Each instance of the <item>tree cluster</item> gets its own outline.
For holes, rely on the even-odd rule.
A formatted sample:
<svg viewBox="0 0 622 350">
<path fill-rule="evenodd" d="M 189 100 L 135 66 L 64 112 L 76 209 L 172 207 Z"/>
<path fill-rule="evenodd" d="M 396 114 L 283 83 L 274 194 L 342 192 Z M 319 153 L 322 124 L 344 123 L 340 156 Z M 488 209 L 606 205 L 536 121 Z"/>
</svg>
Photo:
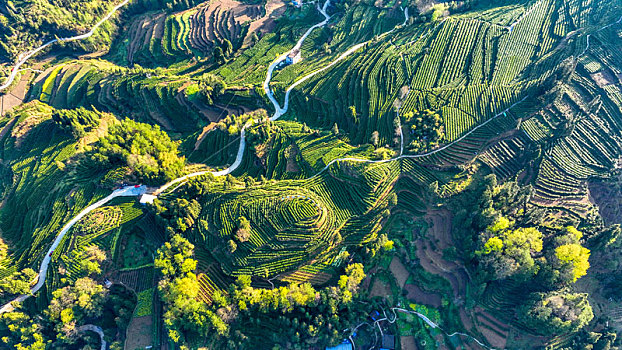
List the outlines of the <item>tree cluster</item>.
<svg viewBox="0 0 622 350">
<path fill-rule="evenodd" d="M 180 346 L 197 346 L 209 339 L 216 344 L 225 344 L 231 348 L 243 348 L 258 344 L 295 343 L 301 346 L 309 346 L 310 342 L 328 345 L 337 342 L 340 336 L 339 330 L 353 322 L 353 317 L 360 319 L 360 310 L 353 307 L 353 301 L 356 297 L 359 285 L 365 276 L 362 264 L 357 263 L 346 266 L 344 275 L 340 276 L 337 286 L 331 286 L 318 290 L 308 283 L 277 286 L 271 289 L 253 287 L 251 276 L 238 276 L 236 283 L 228 291 L 214 291 L 211 296 L 212 302 L 208 304 L 198 298 L 200 287 L 195 272 L 197 261 L 192 259 L 194 246 L 187 240 L 179 235 L 174 235 L 158 252 L 155 265 L 161 272 L 158 288 L 165 306 L 164 318 L 169 338 Z M 257 322 L 275 322 L 280 325 L 277 332 L 262 332 L 262 339 L 256 338 L 253 332 L 249 332 L 249 327 L 258 327 Z"/>
<path fill-rule="evenodd" d="M 98 126 L 100 122 L 100 116 L 98 112 L 88 110 L 83 107 L 75 109 L 58 109 L 53 111 L 52 118 L 56 124 L 65 130 L 70 131 L 75 138 L 83 137 L 86 133 L 92 130 Z"/>
<path fill-rule="evenodd" d="M 244 348 L 259 344 L 280 344 L 284 347 L 296 347 L 307 348 L 311 346 L 326 346 L 340 342 L 342 336 L 339 330 L 350 326 L 356 319 L 360 319 L 364 313 L 362 308 L 356 308 L 353 302 L 356 296 L 359 286 L 365 275 L 362 264 L 356 263 L 347 266 L 344 275 L 340 276 L 337 286 L 329 286 L 318 290 L 308 283 L 299 284 L 294 283 L 269 289 L 251 287 L 251 276 L 239 276 L 235 286 L 228 296 L 219 295 L 215 300 L 220 315 L 237 315 L 231 322 L 231 339 L 227 342 L 230 348 Z M 264 322 L 277 325 L 278 330 L 262 333 L 263 337 L 259 339 L 248 331 L 248 327 L 256 327 Z"/>
<path fill-rule="evenodd" d="M 188 344 L 206 336 L 210 331 L 215 330 L 217 334 L 224 335 L 228 330 L 227 325 L 209 308 L 205 302 L 198 300 L 199 284 L 195 272 L 197 260 L 192 259 L 194 246 L 187 240 L 179 235 L 175 235 L 158 250 L 158 254 L 155 260 L 155 267 L 161 271 L 161 277 L 157 287 L 165 306 L 165 312 L 163 316 L 168 333 L 169 338 L 177 344 Z"/>
<path fill-rule="evenodd" d="M 156 199 L 153 204 L 154 204 L 155 213 L 159 221 L 164 221 L 164 226 L 169 228 L 169 233 L 180 232 L 185 232 L 194 226 L 202 208 L 199 202 L 195 199 L 177 198 L 173 200 L 164 202 Z"/>
<path fill-rule="evenodd" d="M 185 164 L 185 158 L 178 155 L 178 143 L 171 140 L 166 132 L 162 131 L 159 127 L 134 121 L 126 118 L 121 122 L 110 127 L 106 136 L 102 137 L 94 147 L 90 158 L 97 163 L 110 166 L 128 166 L 138 178 L 148 184 L 161 184 L 181 175 Z"/>
<path fill-rule="evenodd" d="M 407 147 L 412 152 L 422 152 L 434 148 L 445 139 L 443 122 L 441 117 L 437 112 L 426 109 L 422 111 L 412 111 L 402 114 L 403 124 L 403 130 L 409 133 L 411 140 Z"/>
<path fill-rule="evenodd" d="M 504 279 L 512 276 L 519 275 L 525 278 L 533 276 L 537 271 L 537 267 L 533 258 L 541 252 L 543 243 L 542 234 L 538 229 L 533 227 L 521 228 L 513 228 L 513 223 L 503 216 L 499 216 L 494 223 L 489 226 L 480 236 L 481 242 L 481 249 L 476 251 L 480 264 L 491 274 L 493 279 Z"/>
<path fill-rule="evenodd" d="M 18 295 L 24 294 L 28 294 L 30 291 L 30 285 L 38 274 L 35 271 L 29 268 L 27 268 L 21 271 L 17 271 L 10 275 L 0 280 L 0 299 L 2 303 L 6 302 L 14 297 Z"/>
<path fill-rule="evenodd" d="M 538 293 L 532 297 L 532 301 L 528 303 L 519 310 L 519 314 L 522 314 L 524 321 L 534 330 L 546 335 L 563 334 L 577 331 L 582 328 L 590 322 L 594 316 L 586 294 L 584 293 L 567 293 L 555 291 L 547 293 Z"/>
<path fill-rule="evenodd" d="M 213 51 L 213 55 L 214 59 L 218 65 L 222 65 L 226 63 L 228 58 L 232 56 L 234 52 L 232 43 L 228 39 L 224 39 L 218 44 L 220 45 L 215 45 Z"/>
<path fill-rule="evenodd" d="M 0 3 L 0 57 L 13 61 L 19 53 L 33 48 L 54 37 L 68 37 L 85 32 L 104 16 L 114 5 L 110 2 L 99 0 L 65 1 L 43 0 L 35 1 L 4 1 Z M 83 51 L 91 51 L 100 50 L 106 47 L 111 43 L 111 39 L 114 28 L 113 20 L 105 23 L 90 37 L 84 40 L 73 41 L 65 44 L 69 47 Z"/>
<path fill-rule="evenodd" d="M 484 294 L 488 285 L 503 280 L 512 280 L 527 297 L 517 301 L 521 322 L 535 332 L 543 334 L 558 334 L 562 332 L 576 332 L 592 320 L 593 312 L 585 295 L 568 292 L 568 287 L 588 272 L 590 250 L 583 246 L 583 233 L 573 226 L 558 227 L 541 209 L 528 206 L 531 190 L 528 186 L 522 188 L 514 181 L 498 184 L 495 175 L 490 175 L 473 185 L 459 197 L 453 199 L 456 212 L 455 222 L 466 230 L 462 235 L 461 245 L 467 258 L 466 265 L 471 270 L 474 282 L 478 287 L 476 293 Z"/>
<path fill-rule="evenodd" d="M 198 80 L 195 84 L 192 84 L 185 88 L 184 93 L 185 97 L 192 101 L 198 100 L 208 105 L 213 105 L 215 100 L 217 100 L 225 91 L 227 87 L 224 81 L 219 77 L 213 74 L 205 73 Z"/>
<path fill-rule="evenodd" d="M 68 349 L 72 350 L 99 347 L 99 337 L 92 337 L 85 333 L 78 332 L 79 326 L 86 324 L 114 325 L 116 332 L 125 330 L 131 318 L 136 301 L 135 295 L 124 287 L 117 285 L 107 289 L 90 278 L 83 277 L 77 279 L 74 283 L 58 289 L 52 292 L 52 299 L 42 315 L 32 315 L 19 307 L 14 311 L 0 315 L 0 344 L 17 349 L 41 350 L 46 349 Z"/>
</svg>

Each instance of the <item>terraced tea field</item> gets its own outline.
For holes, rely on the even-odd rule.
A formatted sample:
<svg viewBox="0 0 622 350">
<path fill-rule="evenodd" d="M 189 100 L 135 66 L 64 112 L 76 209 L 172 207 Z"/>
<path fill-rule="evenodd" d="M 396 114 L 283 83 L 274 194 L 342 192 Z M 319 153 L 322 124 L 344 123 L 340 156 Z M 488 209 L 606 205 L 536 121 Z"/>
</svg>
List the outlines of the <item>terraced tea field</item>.
<svg viewBox="0 0 622 350">
<path fill-rule="evenodd" d="M 210 328 L 195 345 L 234 348 L 262 335 L 255 329 L 261 322 L 274 335 L 301 325 L 309 347 L 328 338 L 376 344 L 383 331 L 396 333 L 403 343 L 429 346 L 521 348 L 524 343 L 560 348 L 588 340 L 566 334 L 539 335 L 519 313 L 526 281 L 510 278 L 486 281 L 479 241 L 492 252 L 493 224 L 506 214 L 509 227 L 502 238 L 523 232 L 509 226 L 526 225 L 545 237 L 541 248 L 527 253 L 541 284 L 561 276 L 545 269 L 569 263 L 549 248 L 571 238 L 601 254 L 615 248 L 617 201 L 608 198 L 617 194 L 622 149 L 622 5 L 616 0 L 554 0 L 436 3 L 402 1 L 293 3 L 226 0 L 176 2 L 144 12 L 137 2 L 127 13 L 111 47 L 98 58 L 52 55 L 29 86 L 28 103 L 0 119 L 1 234 L 8 247 L 0 260 L 2 279 L 26 267 L 41 271 L 36 296 L 23 303 L 28 310 L 44 311 L 57 294 L 89 275 L 100 283 L 120 284 L 137 296 L 134 317 L 152 317 L 154 346 L 181 337 L 170 330 L 173 312 L 187 312 L 167 299 L 171 291 L 164 288 L 182 270 L 190 304 Z M 165 153 L 146 138 L 136 138 L 126 149 L 105 138 L 109 126 L 126 117 L 158 126 L 171 137 L 175 155 L 186 167 L 152 187 L 141 186 L 140 170 L 157 166 L 156 157 L 141 150 Z M 180 268 L 164 266 L 163 249 L 178 234 L 192 243 L 192 260 Z M 62 109 L 92 109 L 103 122 L 92 125 L 86 116 L 64 122 Z M 309 314 L 311 304 L 352 322 L 346 325 Z M 602 332 L 604 319 L 617 315 L 594 308 L 598 318 L 584 330 Z M 602 275 L 616 264 L 602 265 L 607 256 L 594 254 L 590 261 Z M 527 193 L 520 209 L 498 196 L 517 197 L 520 191 Z M 106 338 L 119 340 L 118 325 L 106 325 Z M 347 275 L 359 262 L 368 278 Z M 585 286 L 563 282 L 566 289 L 594 293 Z M 584 233 L 562 236 L 560 229 L 575 226 Z M 103 143 L 118 152 L 110 156 L 96 147 Z M 530 290 L 558 293 L 533 282 Z M 383 312 L 371 322 L 369 307 Z M 273 297 L 271 307 L 253 305 Z M 360 328 L 363 341 L 351 339 Z M 617 310 L 614 298 L 603 302 Z M 140 203 L 132 197 L 148 192 Z M 31 57 L 22 56 L 15 70 Z M 300 321 L 286 318 L 300 312 Z M 349 279 L 361 278 L 353 288 Z"/>
</svg>

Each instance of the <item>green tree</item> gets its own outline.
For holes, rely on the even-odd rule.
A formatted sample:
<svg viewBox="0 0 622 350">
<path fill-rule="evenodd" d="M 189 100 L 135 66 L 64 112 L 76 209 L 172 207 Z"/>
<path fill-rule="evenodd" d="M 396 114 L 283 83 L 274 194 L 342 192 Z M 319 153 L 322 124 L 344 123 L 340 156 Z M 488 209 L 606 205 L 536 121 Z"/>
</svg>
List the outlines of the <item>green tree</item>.
<svg viewBox="0 0 622 350">
<path fill-rule="evenodd" d="M 413 152 L 419 152 L 424 151 L 436 146 L 443 141 L 445 137 L 442 117 L 436 112 L 427 109 L 422 111 L 412 111 L 404 113 L 402 116 L 404 126 L 411 136 L 411 141 L 408 146 L 408 149 Z"/>
<path fill-rule="evenodd" d="M 594 316 L 586 294 L 555 292 L 549 293 L 536 293 L 532 296 L 533 300 L 522 307 L 519 312 L 523 318 L 521 319 L 537 333 L 545 335 L 562 334 L 570 332 L 575 332 L 582 328 L 590 322 Z"/>
<path fill-rule="evenodd" d="M 177 198 L 162 205 L 160 205 L 160 201 L 154 203 L 157 215 L 167 220 L 169 225 L 175 230 L 183 232 L 193 227 L 200 214 L 202 208 L 198 201 L 194 199 Z"/>
<path fill-rule="evenodd" d="M 374 147 L 377 147 L 379 142 L 379 135 L 378 131 L 374 131 L 371 136 L 370 141 Z"/>
<path fill-rule="evenodd" d="M 357 124 L 359 123 L 358 113 L 357 115 L 356 107 L 354 106 L 349 106 L 348 108 L 350 113 L 350 116 L 356 125 Z"/>
<path fill-rule="evenodd" d="M 166 242 L 158 251 L 158 256 L 155 260 L 155 266 L 160 269 L 162 275 L 157 288 L 165 305 L 164 323 L 168 331 L 169 338 L 177 344 L 187 344 L 195 339 L 207 336 L 208 332 L 212 329 L 222 336 L 227 333 L 228 327 L 217 314 L 208 309 L 207 304 L 197 299 L 200 287 L 197 277 L 193 272 L 196 268 L 196 260 L 192 259 L 194 246 L 184 238 L 179 235 L 174 235 L 170 242 Z"/>
<path fill-rule="evenodd" d="M 345 270 L 345 275 L 340 276 L 338 284 L 339 288 L 351 292 L 355 292 L 357 289 L 360 283 L 365 277 L 364 269 L 362 264 L 358 263 L 354 263 L 347 266 Z"/>
<path fill-rule="evenodd" d="M 83 107 L 75 109 L 64 109 L 54 110 L 52 117 L 55 123 L 62 128 L 71 132 L 75 138 L 83 137 L 87 133 L 99 126 L 100 120 L 100 112 L 87 110 Z"/>
<path fill-rule="evenodd" d="M 228 243 L 228 250 L 230 253 L 234 253 L 237 249 L 237 245 L 234 240 L 229 240 Z"/>
<path fill-rule="evenodd" d="M 165 243 L 158 251 L 154 264 L 156 268 L 160 269 L 162 275 L 170 279 L 195 270 L 196 266 L 196 260 L 192 259 L 194 245 L 180 235 L 177 234 L 172 237 L 170 241 Z"/>
<path fill-rule="evenodd" d="M 224 55 L 229 56 L 233 53 L 233 47 L 231 43 L 228 39 L 224 39 L 222 43 L 222 49 L 224 53 Z"/>
<path fill-rule="evenodd" d="M 105 252 L 101 250 L 98 246 L 94 245 L 87 247 L 84 258 L 80 262 L 80 267 L 84 275 L 88 276 L 94 274 L 101 274 L 101 263 L 106 260 L 107 257 Z"/>
<path fill-rule="evenodd" d="M 240 216 L 238 219 L 238 228 L 236 232 L 235 236 L 239 242 L 245 242 L 249 239 L 251 234 L 250 227 L 250 222 L 244 216 Z"/>
<path fill-rule="evenodd" d="M 83 277 L 75 281 L 74 285 L 65 287 L 52 292 L 53 297 L 45 313 L 48 318 L 53 325 L 56 332 L 56 337 L 59 341 L 73 343 L 77 334 L 76 325 L 80 324 L 85 318 L 96 318 L 102 316 L 103 312 L 103 306 L 107 296 L 108 291 L 96 282 L 88 277 Z"/>
<path fill-rule="evenodd" d="M 578 279 L 587 274 L 587 271 L 590 265 L 588 260 L 590 255 L 590 250 L 576 243 L 571 244 L 566 244 L 555 248 L 555 255 L 563 269 L 569 270 L 570 277 L 567 279 L 571 279 L 573 283 Z"/>
<path fill-rule="evenodd" d="M 128 166 L 137 177 L 149 184 L 157 184 L 165 182 L 181 175 L 185 162 L 184 158 L 178 156 L 178 143 L 171 140 L 168 135 L 157 126 L 136 122 L 130 119 L 126 119 L 121 122 L 110 127 L 107 135 L 101 138 L 91 154 L 91 160 L 104 165 Z"/>
<path fill-rule="evenodd" d="M 15 295 L 26 294 L 30 293 L 30 285 L 33 281 L 37 275 L 35 271 L 29 268 L 26 268 L 20 272 L 16 272 L 0 280 L 0 295 L 2 299 L 6 299 Z"/>
<path fill-rule="evenodd" d="M 483 234 L 479 250 L 475 252 L 480 262 L 488 271 L 491 274 L 493 279 L 504 279 L 514 275 L 531 276 L 537 272 L 534 257 L 542 251 L 543 245 L 543 237 L 540 231 L 533 227 L 512 229 L 512 224 L 507 218 L 500 216 L 491 224 Z"/>
<path fill-rule="evenodd" d="M 217 64 L 221 65 L 225 63 L 226 61 L 222 48 L 217 46 L 217 47 L 214 48 L 213 53 L 214 58 L 217 63 Z"/>
<path fill-rule="evenodd" d="M 331 131 L 333 134 L 334 135 L 338 135 L 339 133 L 339 129 L 337 123 L 334 123 L 333 127 L 332 127 Z"/>
<path fill-rule="evenodd" d="M 583 237 L 583 233 L 572 226 L 568 226 L 558 233 L 553 241 L 553 248 L 547 255 L 547 263 L 544 276 L 550 286 L 554 286 L 560 283 L 566 285 L 574 282 L 586 274 L 589 267 L 590 250 L 582 246 L 580 242 Z"/>
<path fill-rule="evenodd" d="M 36 322 L 28 315 L 22 312 L 7 312 L 0 315 L 0 333 L 2 336 L 0 339 L 0 344 L 5 345 L 0 347 L 5 348 L 9 347 L 20 350 L 45 350 L 47 341 L 43 335 L 43 328 L 40 324 Z"/>
</svg>

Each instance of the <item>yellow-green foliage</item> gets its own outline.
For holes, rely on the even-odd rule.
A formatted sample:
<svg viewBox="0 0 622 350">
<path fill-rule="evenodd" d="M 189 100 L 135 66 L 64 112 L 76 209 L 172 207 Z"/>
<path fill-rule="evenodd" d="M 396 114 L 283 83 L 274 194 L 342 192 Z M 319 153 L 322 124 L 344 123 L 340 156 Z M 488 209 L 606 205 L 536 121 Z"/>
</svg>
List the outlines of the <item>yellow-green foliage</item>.
<svg viewBox="0 0 622 350">
<path fill-rule="evenodd" d="M 144 291 L 137 293 L 137 304 L 134 313 L 133 317 L 139 317 L 151 315 L 153 306 L 153 296 L 154 292 L 153 287 Z"/>
<path fill-rule="evenodd" d="M 537 271 L 534 259 L 535 254 L 541 252 L 543 247 L 543 235 L 539 230 L 533 227 L 513 229 L 514 223 L 502 216 L 501 216 L 489 226 L 484 234 L 488 237 L 476 252 L 483 266 L 488 266 L 491 272 L 496 279 L 503 279 L 508 277 L 517 273 L 521 274 L 526 273 L 531 274 Z"/>
<path fill-rule="evenodd" d="M 489 238 L 484 247 L 484 254 L 488 254 L 494 251 L 501 251 L 503 248 L 503 241 L 498 237 L 493 237 Z"/>
<path fill-rule="evenodd" d="M 542 242 L 542 233 L 535 228 L 520 228 L 515 230 L 506 232 L 505 237 L 506 250 L 522 248 L 528 248 L 532 252 L 540 252 L 542 249 L 543 240 Z"/>
<path fill-rule="evenodd" d="M 44 102 L 49 102 L 50 97 L 52 93 L 52 91 L 54 87 L 54 83 L 58 74 L 60 71 L 64 66 L 65 65 L 59 65 L 54 69 L 46 79 L 42 87 L 42 92 L 39 99 Z"/>
<path fill-rule="evenodd" d="M 109 133 L 100 140 L 91 156 L 92 160 L 105 165 L 120 166 L 127 166 L 142 180 L 151 184 L 163 183 L 181 175 L 186 159 L 178 156 L 178 142 L 172 141 L 168 135 L 157 126 L 153 126 L 127 119 L 109 128 Z"/>
<path fill-rule="evenodd" d="M 200 90 L 199 84 L 195 84 L 197 83 L 190 85 L 186 88 L 184 92 L 186 96 L 193 99 Z"/>
<path fill-rule="evenodd" d="M 527 250 L 533 253 L 541 252 L 543 243 L 541 232 L 535 228 L 519 228 L 514 230 L 502 230 L 500 235 L 491 237 L 484 243 L 484 249 L 478 253 L 481 254 L 489 254 L 493 252 L 504 252 L 512 255 L 516 253 L 520 250 Z M 508 228 L 504 221 L 500 223 L 498 222 L 489 227 L 489 231 L 495 230 L 495 226 Z"/>
<path fill-rule="evenodd" d="M 585 275 L 590 265 L 589 262 L 590 250 L 577 243 L 567 244 L 557 247 L 555 250 L 556 257 L 562 262 L 568 264 L 572 264 L 572 272 L 573 282 Z"/>
<path fill-rule="evenodd" d="M 573 226 L 570 226 L 566 227 L 566 232 L 569 234 L 573 235 L 576 240 L 578 241 L 583 237 L 583 233 L 578 230 L 574 227 Z"/>
<path fill-rule="evenodd" d="M 497 234 L 503 231 L 508 229 L 510 225 L 510 221 L 506 218 L 502 216 L 500 216 L 489 228 L 488 226 L 488 231 L 494 234 Z"/>
</svg>

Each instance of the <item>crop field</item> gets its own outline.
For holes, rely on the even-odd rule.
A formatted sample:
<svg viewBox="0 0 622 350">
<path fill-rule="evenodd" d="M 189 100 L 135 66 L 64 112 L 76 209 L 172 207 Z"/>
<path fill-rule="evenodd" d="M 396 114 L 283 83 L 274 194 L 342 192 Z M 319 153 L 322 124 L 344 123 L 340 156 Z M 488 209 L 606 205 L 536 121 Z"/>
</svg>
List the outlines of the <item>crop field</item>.
<svg viewBox="0 0 622 350">
<path fill-rule="evenodd" d="M 167 78 L 161 77 L 146 78 L 145 75 L 137 72 L 133 74 L 122 68 L 107 64 L 97 64 L 76 62 L 67 65 L 56 74 L 52 83 L 49 77 L 43 80 L 43 90 L 47 89 L 52 92 L 41 94 L 48 97 L 47 102 L 51 105 L 58 108 L 67 108 L 81 106 L 93 106 L 99 109 L 119 113 L 122 109 L 126 115 L 131 111 L 141 120 L 152 121 L 159 124 L 166 129 L 176 129 L 187 130 L 193 127 L 202 116 L 198 107 L 185 98 L 183 92 L 184 82 L 180 81 L 169 82 Z M 34 86 L 32 91 L 38 91 L 38 86 Z M 114 75 L 114 70 L 122 72 Z M 135 103 L 138 99 L 142 103 Z M 55 70 L 49 76 L 54 75 Z"/>
<path fill-rule="evenodd" d="M 330 172 L 309 180 L 281 181 L 275 185 L 259 186 L 255 189 L 239 192 L 211 193 L 204 198 L 203 218 L 209 222 L 210 232 L 202 233 L 206 240 L 206 249 L 217 252 L 216 257 L 225 273 L 233 276 L 244 274 L 270 277 L 294 270 L 310 260 L 336 255 L 341 244 L 358 244 L 374 236 L 379 222 L 382 218 L 380 207 L 382 200 L 399 170 L 397 164 L 372 167 L 364 171 L 362 175 L 355 177 L 348 175 L 348 169 L 357 165 L 344 164 Z M 246 217 L 250 223 L 250 234 L 248 239 L 238 242 L 236 250 L 232 253 L 223 251 L 221 242 L 230 239 L 235 239 L 239 217 Z M 319 268 L 306 267 L 309 279 L 323 268 L 319 264 Z M 350 184 L 349 189 L 343 187 L 344 182 Z"/>
<path fill-rule="evenodd" d="M 14 261 L 24 265 L 34 267 L 62 225 L 88 204 L 102 197 L 106 193 L 96 187 L 97 178 L 105 174 L 99 174 L 91 169 L 77 168 L 71 174 L 62 170 L 65 161 L 75 153 L 76 146 L 69 136 L 54 125 L 51 120 L 51 110 L 49 106 L 34 102 L 26 105 L 15 111 L 17 120 L 3 139 L 2 156 L 10 170 L 4 173 L 4 184 L 6 202 L 1 212 L 3 236 L 15 243 Z M 3 275 L 13 268 L 6 263 L 7 268 L 2 270 Z"/>
<path fill-rule="evenodd" d="M 262 281 L 327 283 L 340 265 L 340 253 L 352 246 L 359 246 L 377 234 L 385 218 L 386 199 L 393 190 L 397 196 L 396 212 L 423 217 L 428 209 L 428 186 L 437 181 L 440 195 L 450 196 L 464 186 L 459 179 L 450 181 L 444 171 L 477 161 L 502 179 L 520 179 L 533 185 L 532 205 L 564 209 L 569 216 L 584 216 L 591 207 L 587 199 L 587 180 L 592 176 L 602 176 L 614 167 L 621 154 L 622 93 L 620 85 L 622 58 L 619 54 L 620 23 L 592 35 L 587 52 L 585 40 L 576 39 L 573 32 L 582 27 L 606 23 L 614 18 L 596 18 L 608 1 L 582 3 L 540 0 L 522 10 L 509 6 L 503 19 L 485 10 L 466 16 L 456 16 L 435 25 L 417 27 L 418 36 L 399 28 L 392 40 L 371 41 L 364 49 L 308 81 L 292 92 L 289 118 L 272 124 L 272 134 L 248 151 L 238 174 L 257 175 L 251 170 L 261 164 L 268 181 L 251 187 L 223 190 L 218 185 L 200 201 L 203 206 L 201 218 L 209 222 L 210 229 L 195 236 L 193 241 L 211 253 L 200 253 L 205 265 L 200 270 L 201 298 L 210 302 L 213 290 L 224 289 L 226 277 L 249 274 Z M 373 131 L 379 131 L 381 145 L 397 148 L 395 120 L 407 112 L 427 109 L 440 112 L 448 145 L 435 153 L 378 164 L 338 162 L 314 177 L 329 161 L 347 156 L 374 159 L 374 149 L 368 143 Z M 582 55 L 552 99 L 532 104 L 522 102 L 542 92 L 537 88 L 569 69 L 566 57 Z M 492 288 L 489 300 L 483 303 L 490 310 L 503 309 L 514 297 L 509 286 Z M 501 337 L 507 337 L 508 327 L 490 320 L 485 312 L 477 315 L 480 326 Z M 278 73 L 273 87 L 283 88 L 306 68 L 291 66 Z M 236 237 L 241 216 L 250 221 L 249 236 L 243 241 Z M 326 132 L 335 122 L 339 128 L 339 136 Z M 235 251 L 225 248 L 228 240 L 235 242 Z M 318 48 L 306 47 L 309 53 Z"/>
<path fill-rule="evenodd" d="M 539 142 L 543 134 L 564 132 L 563 136 L 544 153 L 535 182 L 536 195 L 534 199 L 540 205 L 569 207 L 574 214 L 584 214 L 588 209 L 587 198 L 587 179 L 592 176 L 605 175 L 616 163 L 622 153 L 622 144 L 620 140 L 620 128 L 622 124 L 622 94 L 616 72 L 608 67 L 620 66 L 622 60 L 614 54 L 620 50 L 618 42 L 608 41 L 608 37 L 622 29 L 622 25 L 615 25 L 591 38 L 591 47 L 581 59 L 573 76 L 565 87 L 565 93 L 550 106 L 534 117 L 534 122 L 523 130 L 535 142 Z M 605 52 L 610 52 L 604 60 L 599 58 Z M 573 122 L 569 131 L 564 123 Z"/>
<path fill-rule="evenodd" d="M 179 144 L 179 155 L 184 157 L 174 176 L 231 167 L 226 176 L 200 176 L 178 179 L 160 195 L 155 183 L 148 191 L 159 195 L 152 205 L 140 205 L 135 197 L 118 197 L 80 219 L 53 251 L 45 287 L 25 307 L 44 310 L 56 291 L 86 275 L 124 285 L 138 296 L 133 318 L 153 316 L 153 332 L 159 342 L 167 337 L 169 324 L 161 319 L 172 305 L 163 286 L 177 278 L 159 270 L 165 259 L 154 260 L 163 244 L 178 233 L 191 243 L 197 266 L 188 280 L 200 289 L 197 298 L 233 329 L 241 325 L 257 333 L 259 321 L 266 330 L 277 330 L 285 316 L 271 321 L 265 314 L 246 320 L 234 319 L 261 308 L 252 304 L 227 309 L 224 305 L 239 297 L 232 287 L 240 276 L 252 276 L 252 288 L 274 289 L 289 284 L 311 283 L 314 287 L 339 286 L 332 291 L 346 294 L 340 278 L 348 264 L 362 262 L 367 276 L 361 283 L 364 299 L 421 311 L 442 327 L 428 329 L 415 314 L 400 314 L 390 328 L 402 343 L 431 349 L 435 343 L 475 349 L 472 340 L 449 337 L 445 331 L 467 332 L 497 348 L 510 347 L 517 331 L 528 331 L 530 326 L 504 311 L 525 303 L 520 284 L 511 278 L 494 279 L 472 272 L 484 265 L 476 238 L 493 229 L 474 228 L 494 216 L 506 215 L 511 225 L 537 225 L 545 236 L 544 252 L 533 259 L 538 264 L 549 262 L 554 228 L 535 220 L 538 215 L 574 224 L 588 239 L 601 231 L 578 225 L 598 221 L 596 206 L 604 202 L 602 217 L 614 223 L 620 210 L 611 181 L 622 166 L 622 17 L 622 7 L 617 0 L 525 0 L 490 2 L 441 3 L 425 12 L 417 12 L 428 2 L 385 0 L 331 4 L 327 25 L 313 31 L 301 46 L 302 62 L 277 68 L 268 83 L 282 107 L 287 87 L 309 74 L 321 70 L 290 91 L 287 110 L 279 120 L 269 120 L 274 110 L 263 87 L 269 63 L 293 47 L 309 27 L 325 19 L 309 1 L 300 8 L 288 3 L 225 0 L 200 3 L 189 1 L 128 14 L 110 50 L 97 58 L 56 55 L 36 68 L 41 70 L 28 91 L 29 102 L 0 118 L 0 184 L 1 188 L 0 231 L 11 253 L 0 260 L 0 279 L 28 266 L 37 270 L 43 256 L 63 225 L 83 209 L 123 183 L 147 183 L 136 167 L 154 160 L 139 153 L 139 139 L 121 159 L 107 159 L 88 144 L 107 133 L 108 122 L 91 129 L 65 124 L 54 110 L 84 107 L 113 119 L 128 118 L 158 126 Z M 515 181 L 516 187 L 529 193 L 523 207 L 504 213 L 494 205 L 467 196 L 494 197 L 516 188 L 503 187 L 505 181 Z M 482 214 L 455 208 L 462 200 L 481 205 Z M 571 344 L 571 337 L 561 336 L 545 340 L 555 348 Z M 96 267 L 88 264 L 98 253 L 106 255 Z M 479 194 L 480 185 L 489 180 L 496 184 Z M 463 217 L 467 224 L 461 232 L 454 224 Z M 102 168 L 126 162 L 114 171 Z M 243 143 L 241 164 L 235 159 Z M 304 304 L 290 313 L 306 312 Z M 234 335 L 230 344 L 244 343 Z M 348 51 L 352 46 L 363 43 L 357 51 Z M 411 18 L 404 19 L 406 4 Z"/>
<path fill-rule="evenodd" d="M 255 276 L 264 280 L 272 278 L 284 282 L 309 282 L 319 285 L 327 283 L 343 263 L 342 253 L 375 239 L 387 217 L 387 198 L 394 189 L 398 194 L 398 207 L 411 213 L 424 213 L 426 209 L 426 192 L 429 184 L 436 181 L 442 185 L 445 180 L 436 176 L 415 160 L 404 160 L 371 165 L 353 162 L 338 162 L 317 176 L 302 180 L 279 180 L 243 188 L 238 185 L 226 191 L 220 181 L 209 183 L 211 190 L 199 199 L 203 209 L 199 219 L 207 222 L 208 231 L 199 228 L 191 240 L 201 249 L 196 250 L 202 299 L 210 302 L 213 291 L 226 289 L 228 279 L 242 274 Z M 241 216 L 249 221 L 248 228 L 240 227 Z M 235 251 L 228 249 L 228 241 L 235 241 Z M 249 231 L 245 238 L 240 238 L 240 228 Z M 166 200 L 174 199 L 174 194 L 168 194 Z"/>
<path fill-rule="evenodd" d="M 301 47 L 301 54 L 304 64 L 290 65 L 281 70 L 277 71 L 272 80 L 272 85 L 277 90 L 294 82 L 298 76 L 302 76 L 326 64 L 353 45 L 372 39 L 375 35 L 379 35 L 391 29 L 396 25 L 403 22 L 404 16 L 399 7 L 389 8 L 381 8 L 362 3 L 346 13 L 335 13 L 331 19 L 334 23 L 330 29 L 324 28 L 314 30 Z M 326 50 L 323 44 L 327 44 Z"/>
<path fill-rule="evenodd" d="M 543 0 L 535 3 L 509 27 L 484 20 L 488 15 L 485 11 L 450 18 L 415 36 L 405 29 L 398 29 L 391 40 L 383 39 L 367 44 L 364 50 L 339 63 L 333 68 L 310 79 L 291 95 L 296 117 L 312 126 L 329 127 L 336 122 L 348 135 L 353 143 L 365 143 L 374 131 L 380 132 L 380 144 L 395 145 L 394 119 L 398 118 L 395 106 L 400 104 L 399 115 L 415 110 L 430 109 L 439 111 L 443 119 L 447 142 L 456 139 L 477 125 L 491 118 L 528 95 L 534 85 L 539 84 L 555 71 L 568 55 L 583 49 L 584 43 L 574 40 L 571 32 L 593 20 L 592 12 L 602 11 L 608 2 L 588 3 Z M 400 90 L 406 87 L 409 92 L 406 96 L 400 96 Z M 353 116 L 348 109 L 354 107 L 358 116 Z"/>
<path fill-rule="evenodd" d="M 138 301 L 134 313 L 133 317 L 137 317 L 148 316 L 152 314 L 153 308 L 153 302 L 155 290 L 152 288 L 137 293 Z"/>
<path fill-rule="evenodd" d="M 261 17 L 261 10 L 259 6 L 242 4 L 235 1 L 229 1 L 225 3 L 202 4 L 191 9 L 170 14 L 160 13 L 144 15 L 136 19 L 130 24 L 126 35 L 122 40 L 126 49 L 122 59 L 130 64 L 137 63 L 147 66 L 165 65 L 193 57 L 199 59 L 211 57 L 213 49 L 227 40 L 233 45 L 234 51 L 241 48 L 247 35 L 250 22 L 257 20 Z"/>
</svg>

